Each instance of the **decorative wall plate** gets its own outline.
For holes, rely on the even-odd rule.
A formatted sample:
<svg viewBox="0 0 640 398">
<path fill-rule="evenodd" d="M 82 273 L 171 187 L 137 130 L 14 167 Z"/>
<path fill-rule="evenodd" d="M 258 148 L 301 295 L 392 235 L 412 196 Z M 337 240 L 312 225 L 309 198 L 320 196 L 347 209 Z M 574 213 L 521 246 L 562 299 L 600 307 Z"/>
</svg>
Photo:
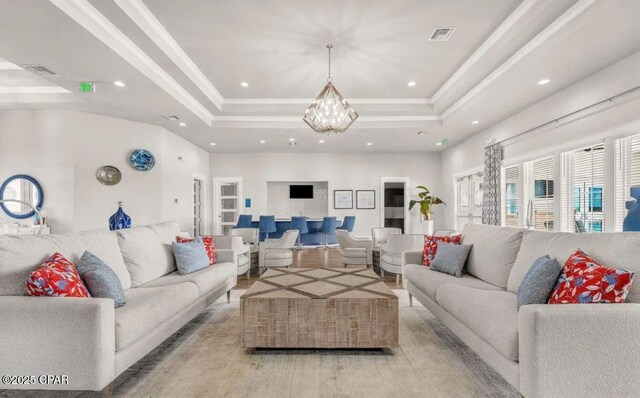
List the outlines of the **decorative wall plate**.
<svg viewBox="0 0 640 398">
<path fill-rule="evenodd" d="M 144 149 L 137 149 L 132 152 L 130 156 L 130 162 L 132 166 L 136 169 L 140 171 L 148 171 L 152 169 L 155 165 L 155 159 L 154 155 L 150 152 Z"/>
<path fill-rule="evenodd" d="M 96 177 L 98 181 L 104 185 L 111 186 L 118 184 L 121 181 L 122 175 L 119 169 L 113 166 L 109 165 L 105 165 L 98 168 L 96 172 Z"/>
</svg>

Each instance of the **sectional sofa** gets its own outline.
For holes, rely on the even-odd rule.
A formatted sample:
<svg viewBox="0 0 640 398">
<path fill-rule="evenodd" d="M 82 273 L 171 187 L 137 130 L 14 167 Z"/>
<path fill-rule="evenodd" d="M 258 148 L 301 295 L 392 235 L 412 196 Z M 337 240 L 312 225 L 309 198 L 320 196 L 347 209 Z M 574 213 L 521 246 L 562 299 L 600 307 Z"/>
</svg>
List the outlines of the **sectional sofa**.
<svg viewBox="0 0 640 398">
<path fill-rule="evenodd" d="M 640 261 L 640 233 L 575 234 L 533 231 L 520 229 L 468 224 L 463 230 L 463 243 L 473 245 L 465 266 L 466 273 L 460 278 L 433 271 L 422 265 L 422 251 L 403 252 L 403 282 L 411 298 L 415 297 L 485 361 L 526 397 L 631 397 L 640 395 Z M 624 304 L 589 304 L 529 305 L 517 309 L 516 302 L 518 287 L 535 259 L 546 254 L 557 258 L 562 265 L 576 249 L 581 249 L 604 265 L 636 272 L 636 279 Z"/>
<path fill-rule="evenodd" d="M 68 384 L 46 385 L 1 385 L 0 388 L 79 390 L 102 390 L 124 371 L 156 347 L 211 304 L 236 285 L 237 265 L 235 250 L 217 250 L 217 264 L 206 269 L 187 275 L 178 275 L 170 244 L 180 232 L 178 224 L 172 222 L 112 232 L 101 230 L 68 234 L 41 236 L 0 236 L 0 375 L 67 375 Z M 125 290 L 126 305 L 115 309 L 112 299 L 90 298 L 26 297 L 25 282 L 29 273 L 55 252 L 60 252 L 73 262 L 77 262 L 86 249 L 101 259 L 114 270 Z"/>
</svg>

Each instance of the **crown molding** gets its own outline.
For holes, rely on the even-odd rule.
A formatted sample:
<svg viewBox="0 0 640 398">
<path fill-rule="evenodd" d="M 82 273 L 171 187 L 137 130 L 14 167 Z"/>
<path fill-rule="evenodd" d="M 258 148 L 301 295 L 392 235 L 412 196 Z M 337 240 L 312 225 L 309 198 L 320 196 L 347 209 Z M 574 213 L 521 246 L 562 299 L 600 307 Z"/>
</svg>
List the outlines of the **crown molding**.
<svg viewBox="0 0 640 398">
<path fill-rule="evenodd" d="M 481 45 L 454 73 L 437 91 L 431 98 L 434 103 L 438 102 L 447 91 L 466 73 L 494 46 L 501 40 L 502 40 L 509 31 L 516 26 L 521 19 L 539 0 L 526 0 L 521 3 L 493 33 Z"/>
<path fill-rule="evenodd" d="M 160 87 L 208 125 L 211 126 L 213 115 L 199 102 L 193 97 L 174 79 L 136 45 L 121 31 L 86 0 L 49 0 L 53 4 L 119 55 L 144 75 Z"/>
<path fill-rule="evenodd" d="M 463 96 L 455 102 L 441 114 L 441 119 L 445 119 L 474 97 L 489 85 L 514 66 L 525 57 L 536 49 L 561 29 L 566 26 L 591 6 L 598 0 L 580 0 L 543 30 L 501 65 Z"/>
<path fill-rule="evenodd" d="M 296 105 L 300 104 L 309 105 L 316 99 L 312 98 L 225 98 L 223 101 L 223 105 Z M 432 103 L 429 98 L 352 98 L 347 101 L 351 104 L 392 105 L 431 105 Z"/>
<path fill-rule="evenodd" d="M 222 107 L 223 97 L 219 92 L 190 57 L 186 53 L 165 28 L 141 0 L 113 0 L 131 19 L 174 63 L 207 97 L 220 111 Z"/>
</svg>

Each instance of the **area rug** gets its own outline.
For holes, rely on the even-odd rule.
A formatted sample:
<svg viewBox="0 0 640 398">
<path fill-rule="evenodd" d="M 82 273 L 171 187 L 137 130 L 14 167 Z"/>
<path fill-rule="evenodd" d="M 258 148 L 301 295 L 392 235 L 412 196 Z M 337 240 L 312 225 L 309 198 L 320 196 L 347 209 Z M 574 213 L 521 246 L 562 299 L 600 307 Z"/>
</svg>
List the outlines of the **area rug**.
<svg viewBox="0 0 640 398">
<path fill-rule="evenodd" d="M 414 299 L 414 307 L 409 306 L 407 293 L 403 290 L 394 290 L 400 299 L 400 348 L 388 350 L 253 350 L 241 348 L 239 338 L 239 297 L 245 290 L 233 290 L 231 305 L 224 298 L 215 303 L 168 340 L 116 379 L 113 384 L 113 396 L 142 397 L 253 397 L 261 398 L 286 397 L 520 397 L 518 393 Z M 4 391 L 0 396 L 18 396 L 9 391 Z M 87 396 L 87 393 L 64 394 L 64 396 Z M 55 393 L 36 396 L 63 396 Z"/>
</svg>

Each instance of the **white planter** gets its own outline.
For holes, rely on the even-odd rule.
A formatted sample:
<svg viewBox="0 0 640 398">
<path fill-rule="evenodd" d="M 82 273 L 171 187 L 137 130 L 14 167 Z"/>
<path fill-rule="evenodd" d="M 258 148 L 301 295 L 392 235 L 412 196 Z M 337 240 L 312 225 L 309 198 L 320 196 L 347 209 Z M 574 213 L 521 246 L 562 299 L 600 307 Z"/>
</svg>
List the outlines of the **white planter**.
<svg viewBox="0 0 640 398">
<path fill-rule="evenodd" d="M 434 226 L 434 221 L 432 220 L 422 220 L 421 222 L 421 226 L 423 234 L 427 235 L 431 235 L 433 234 Z"/>
</svg>

